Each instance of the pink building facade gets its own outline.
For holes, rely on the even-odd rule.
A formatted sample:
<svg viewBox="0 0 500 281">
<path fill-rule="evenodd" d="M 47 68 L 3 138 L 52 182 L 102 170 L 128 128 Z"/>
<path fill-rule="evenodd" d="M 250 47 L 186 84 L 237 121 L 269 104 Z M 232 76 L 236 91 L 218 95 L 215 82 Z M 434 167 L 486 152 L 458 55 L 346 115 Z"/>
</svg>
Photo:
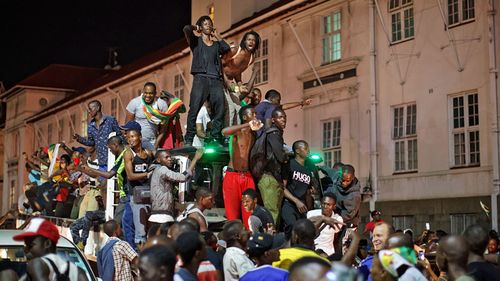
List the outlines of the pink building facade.
<svg viewBox="0 0 500 281">
<path fill-rule="evenodd" d="M 369 221 L 368 209 L 378 208 L 386 221 L 392 221 L 396 228 L 411 228 L 420 232 L 428 222 L 433 229 L 439 228 L 457 233 L 470 223 L 478 222 L 497 229 L 499 180 L 498 81 L 496 74 L 499 63 L 498 52 L 499 22 L 492 6 L 500 7 L 500 1 L 408 0 L 343 0 L 321 1 L 308 0 L 280 1 L 192 0 L 192 24 L 201 15 L 210 14 L 226 41 L 238 44 L 245 31 L 254 30 L 261 34 L 262 43 L 255 62 L 261 65 L 256 84 L 264 93 L 271 88 L 282 92 L 282 102 L 313 98 L 311 106 L 289 110 L 285 139 L 289 144 L 298 139 L 307 139 L 313 151 L 323 153 L 325 165 L 331 166 L 334 162 L 352 163 L 367 195 L 361 213 L 363 222 Z M 86 133 L 86 103 L 93 99 L 102 100 L 104 113 L 114 115 L 122 124 L 125 118 L 125 107 L 129 100 L 137 95 L 146 81 L 155 82 L 159 87 L 176 94 L 188 105 L 192 77 L 189 73 L 191 56 L 185 42 L 181 40 L 120 69 L 91 80 L 85 87 L 76 89 L 27 89 L 9 90 L 1 96 L 7 103 L 7 120 L 5 130 L 5 159 L 2 207 L 3 213 L 16 202 L 26 178 L 21 151 L 32 152 L 36 147 L 60 140 L 70 142 L 71 131 Z M 489 218 L 480 207 L 480 201 L 490 208 Z M 46 108 L 39 107 L 41 96 L 47 100 Z M 250 77 L 249 69 L 244 76 L 244 80 Z"/>
</svg>

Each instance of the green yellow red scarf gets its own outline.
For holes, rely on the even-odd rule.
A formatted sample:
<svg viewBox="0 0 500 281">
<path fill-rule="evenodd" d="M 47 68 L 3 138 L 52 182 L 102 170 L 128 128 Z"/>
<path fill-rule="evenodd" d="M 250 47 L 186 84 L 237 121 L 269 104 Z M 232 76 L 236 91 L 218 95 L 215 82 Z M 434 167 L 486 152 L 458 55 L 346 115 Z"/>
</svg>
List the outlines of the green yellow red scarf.
<svg viewBox="0 0 500 281">
<path fill-rule="evenodd" d="M 185 108 L 183 102 L 178 98 L 173 98 L 166 112 L 162 112 L 150 105 L 146 103 L 142 96 L 143 110 L 145 115 L 149 122 L 156 124 L 156 125 L 161 124 L 165 124 L 167 121 L 178 113 L 185 112 Z"/>
</svg>

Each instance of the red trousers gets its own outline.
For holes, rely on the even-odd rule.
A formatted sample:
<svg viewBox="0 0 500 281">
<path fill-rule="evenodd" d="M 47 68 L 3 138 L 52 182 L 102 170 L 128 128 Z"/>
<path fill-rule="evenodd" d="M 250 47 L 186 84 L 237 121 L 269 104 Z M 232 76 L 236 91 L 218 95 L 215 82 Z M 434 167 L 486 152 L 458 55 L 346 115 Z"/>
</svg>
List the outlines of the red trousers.
<svg viewBox="0 0 500 281">
<path fill-rule="evenodd" d="M 223 196 L 226 213 L 227 220 L 241 219 L 246 228 L 249 229 L 248 222 L 251 213 L 246 211 L 243 207 L 242 202 L 242 192 L 249 188 L 256 190 L 255 189 L 255 185 L 252 177 L 250 172 L 233 172 L 227 171 L 224 178 L 223 183 Z"/>
</svg>

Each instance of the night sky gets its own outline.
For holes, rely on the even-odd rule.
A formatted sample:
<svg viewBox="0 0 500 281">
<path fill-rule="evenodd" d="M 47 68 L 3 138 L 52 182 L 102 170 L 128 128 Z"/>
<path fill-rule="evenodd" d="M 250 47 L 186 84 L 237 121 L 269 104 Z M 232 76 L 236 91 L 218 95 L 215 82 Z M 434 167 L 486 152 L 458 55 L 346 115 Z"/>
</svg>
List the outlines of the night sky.
<svg viewBox="0 0 500 281">
<path fill-rule="evenodd" d="M 7 89 L 23 79 L 52 63 L 68 64 L 103 68 L 107 63 L 108 47 L 118 47 L 118 62 L 122 65 L 129 63 L 147 53 L 161 48 L 181 38 L 183 25 L 190 23 L 190 0 L 156 0 L 134 1 L 103 0 L 99 1 L 3 1 L 0 5 L 0 79 Z"/>
</svg>

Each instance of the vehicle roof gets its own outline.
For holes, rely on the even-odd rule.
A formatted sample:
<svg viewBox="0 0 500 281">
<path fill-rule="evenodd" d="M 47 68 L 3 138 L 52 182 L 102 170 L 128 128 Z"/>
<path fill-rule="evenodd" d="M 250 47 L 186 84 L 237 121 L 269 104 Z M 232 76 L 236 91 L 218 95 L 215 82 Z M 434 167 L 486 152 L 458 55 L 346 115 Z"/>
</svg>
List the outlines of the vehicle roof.
<svg viewBox="0 0 500 281">
<path fill-rule="evenodd" d="M 0 230 L 0 245 L 3 246 L 23 246 L 25 242 L 21 241 L 16 241 L 12 239 L 12 237 L 23 232 L 22 230 Z M 74 244 L 67 239 L 66 237 L 62 236 L 61 236 L 57 244 L 57 247 L 62 248 L 75 248 Z"/>
</svg>

